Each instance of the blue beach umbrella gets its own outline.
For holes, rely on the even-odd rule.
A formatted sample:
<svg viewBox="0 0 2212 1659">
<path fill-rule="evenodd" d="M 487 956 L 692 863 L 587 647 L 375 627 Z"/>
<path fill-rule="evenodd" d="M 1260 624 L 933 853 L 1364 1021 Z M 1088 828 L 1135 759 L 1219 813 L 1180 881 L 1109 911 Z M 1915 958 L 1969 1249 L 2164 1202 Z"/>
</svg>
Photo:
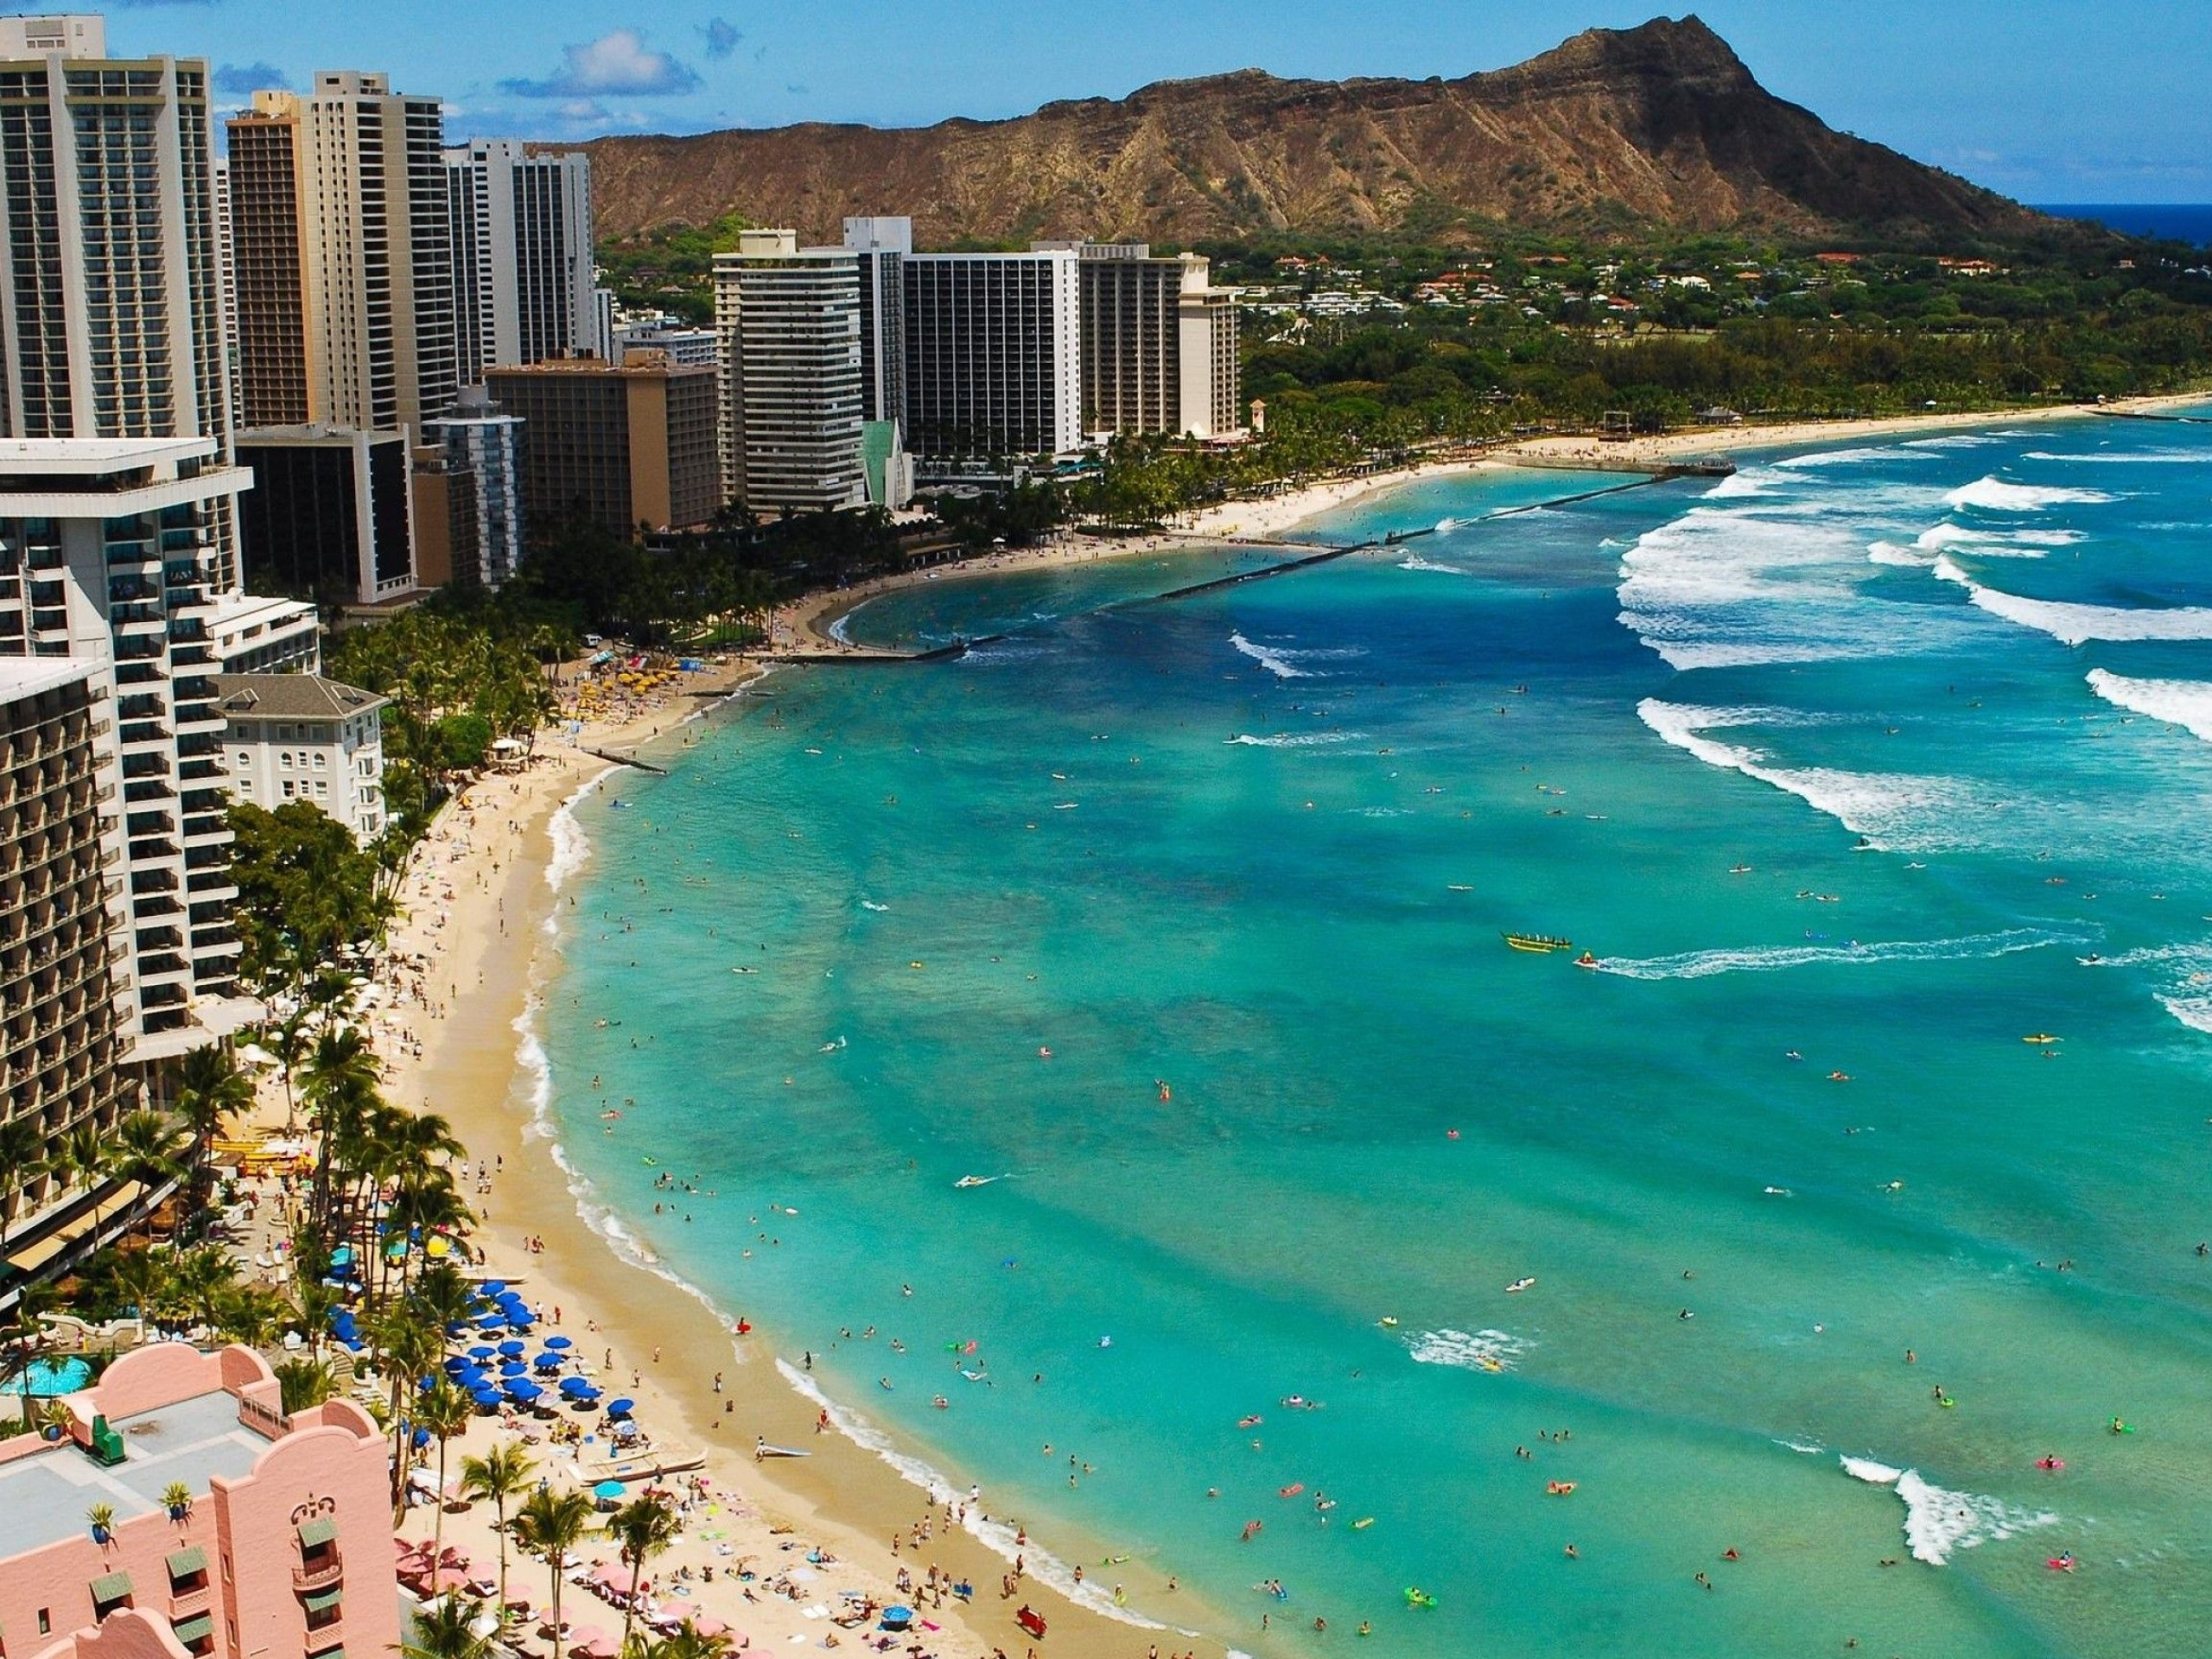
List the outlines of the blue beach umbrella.
<svg viewBox="0 0 2212 1659">
<path fill-rule="evenodd" d="M 529 1367 L 521 1360 L 511 1359 L 501 1363 L 499 1368 L 499 1374 L 504 1378 L 523 1377 L 528 1375 Z"/>
<path fill-rule="evenodd" d="M 620 1481 L 608 1480 L 596 1484 L 593 1489 L 593 1494 L 595 1498 L 605 1500 L 617 1500 L 624 1496 L 625 1489 Z"/>
<path fill-rule="evenodd" d="M 527 1344 L 520 1340 L 510 1338 L 498 1344 L 497 1351 L 502 1357 L 518 1357 L 526 1351 Z"/>
<path fill-rule="evenodd" d="M 534 1368 L 543 1371 L 557 1371 L 564 1362 L 564 1357 L 556 1352 L 547 1351 L 537 1354 L 533 1361 Z"/>
<path fill-rule="evenodd" d="M 508 1382 L 505 1385 L 505 1390 L 509 1396 L 520 1402 L 527 1402 L 539 1397 L 544 1392 L 538 1385 L 527 1380 L 518 1378 Z"/>
<path fill-rule="evenodd" d="M 611 1402 L 607 1408 L 607 1414 L 611 1416 L 619 1418 L 628 1416 L 634 1409 L 634 1402 L 627 1397 Z"/>
<path fill-rule="evenodd" d="M 556 1335 L 544 1339 L 543 1346 L 549 1350 L 564 1351 L 573 1345 L 571 1338 L 563 1335 Z"/>
<path fill-rule="evenodd" d="M 487 1361 L 496 1357 L 497 1350 L 489 1344 L 480 1344 L 469 1348 L 467 1351 L 467 1358 L 475 1361 Z"/>
<path fill-rule="evenodd" d="M 505 1281 L 492 1280 L 485 1282 L 480 1288 L 486 1296 L 495 1297 L 507 1292 L 508 1287 Z"/>
<path fill-rule="evenodd" d="M 505 1328 L 508 1322 L 504 1315 L 497 1313 L 487 1313 L 480 1318 L 476 1322 L 480 1329 L 487 1332 L 493 1332 Z"/>
<path fill-rule="evenodd" d="M 471 1397 L 474 1404 L 480 1408 L 487 1410 L 496 1409 L 501 1402 L 501 1395 L 497 1390 L 489 1389 L 479 1389 L 472 1392 Z"/>
<path fill-rule="evenodd" d="M 560 1393 L 573 1396 L 589 1391 L 592 1386 L 588 1380 L 580 1376 L 571 1376 L 562 1380 L 558 1385 Z"/>
</svg>

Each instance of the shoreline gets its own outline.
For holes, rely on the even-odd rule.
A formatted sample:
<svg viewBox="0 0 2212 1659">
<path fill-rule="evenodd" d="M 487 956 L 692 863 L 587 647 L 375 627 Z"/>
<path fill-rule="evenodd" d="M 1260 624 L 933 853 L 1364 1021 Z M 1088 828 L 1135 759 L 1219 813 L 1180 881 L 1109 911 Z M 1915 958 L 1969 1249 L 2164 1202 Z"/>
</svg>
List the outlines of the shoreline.
<svg viewBox="0 0 2212 1659">
<path fill-rule="evenodd" d="M 1048 1580 L 1052 1560 L 1042 1541 L 1024 1541 L 1028 1573 L 1011 1600 L 998 1595 L 1006 1557 L 941 1509 L 921 1547 L 895 1556 L 887 1541 L 912 1535 L 933 1506 L 912 1475 L 927 1466 L 940 1479 L 939 1495 L 961 1496 L 925 1448 L 916 1450 L 838 1402 L 828 1405 L 836 1433 L 817 1433 L 817 1404 L 781 1370 L 770 1331 L 736 1337 L 725 1311 L 626 1236 L 620 1214 L 599 1198 L 546 1120 L 553 1076 L 538 1044 L 558 906 L 589 857 L 562 825 L 576 803 L 621 770 L 563 740 L 519 778 L 486 779 L 446 809 L 408 874 L 409 914 L 392 931 L 391 954 L 427 959 L 425 1001 L 404 1010 L 407 1036 L 390 1046 L 393 1099 L 446 1116 L 470 1160 L 496 1166 L 476 1237 L 486 1269 L 518 1285 L 583 1346 L 612 1352 L 610 1382 L 633 1395 L 658 1441 L 702 1452 L 706 1476 L 734 1510 L 714 1522 L 741 1555 L 764 1558 L 798 1538 L 836 1556 L 839 1582 L 861 1584 L 882 1601 L 910 1601 L 933 1651 L 984 1658 L 1027 1644 L 1011 1615 L 1026 1602 L 1048 1619 L 1053 1649 L 1084 1659 L 1139 1659 L 1153 1647 L 1222 1655 L 1224 1644 L 1130 1615 L 1163 1598 L 1151 1575 L 1128 1573 L 1129 1609 L 1106 1611 L 1100 1586 L 1078 1602 Z M 690 746 L 677 736 L 728 698 L 664 709 L 618 727 L 588 728 L 575 741 L 671 762 Z M 699 1605 L 760 1641 L 817 1640 L 824 1631 L 795 1604 L 727 1601 L 700 1585 Z M 976 1586 L 973 1605 L 931 1606 L 893 1587 L 901 1561 L 919 1575 L 924 1560 Z M 756 1436 L 810 1454 L 764 1465 L 748 1455 Z M 722 690 L 734 697 L 765 671 L 748 663 L 724 674 Z M 1069 1561 L 1093 1554 L 1073 1538 L 1055 1538 Z M 1178 1591 L 1199 1624 L 1211 1612 L 1192 1592 Z M 524 1561 L 512 1574 L 524 1591 L 543 1571 Z M 448 1539 L 465 1536 L 473 1516 L 448 1516 Z M 427 1510 L 414 1510 L 404 1532 L 428 1534 Z M 564 1615 L 582 1623 L 604 1610 L 564 1605 Z M 987 1491 L 979 1507 L 999 1521 Z"/>
<path fill-rule="evenodd" d="M 1228 502 L 1192 513 L 1179 527 L 1138 537 L 1106 539 L 1076 532 L 1052 546 L 1005 551 L 875 578 L 850 588 L 811 594 L 779 608 L 770 620 L 770 639 L 778 652 L 844 653 L 857 657 L 884 654 L 844 639 L 838 628 L 855 612 L 874 598 L 933 581 L 953 581 L 1039 569 L 1053 569 L 1180 547 L 1300 545 L 1287 539 L 1322 515 L 1406 485 L 1493 468 L 1551 466 L 1565 470 L 1631 472 L 1677 459 L 2023 423 L 2044 423 L 2111 414 L 2152 413 L 2212 403 L 2209 391 L 2150 395 L 2094 404 L 2038 405 L 2017 410 L 1945 412 L 1707 428 L 1610 442 L 1583 435 L 1518 439 L 1471 454 L 1416 463 L 1366 475 L 1319 481 L 1271 497 Z"/>
</svg>

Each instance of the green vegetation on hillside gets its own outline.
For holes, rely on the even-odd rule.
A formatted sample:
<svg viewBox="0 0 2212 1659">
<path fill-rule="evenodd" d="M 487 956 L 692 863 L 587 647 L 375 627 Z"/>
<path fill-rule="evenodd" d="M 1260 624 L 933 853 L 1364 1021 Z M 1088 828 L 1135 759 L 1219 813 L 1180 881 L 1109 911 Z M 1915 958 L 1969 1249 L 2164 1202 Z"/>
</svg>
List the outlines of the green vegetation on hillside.
<svg viewBox="0 0 2212 1659">
<path fill-rule="evenodd" d="M 619 305 L 633 311 L 666 311 L 697 327 L 713 323 L 712 265 L 714 253 L 735 249 L 738 232 L 751 226 L 751 220 L 729 213 L 706 226 L 671 226 L 600 245 L 597 253 L 603 284 L 612 290 Z"/>
</svg>

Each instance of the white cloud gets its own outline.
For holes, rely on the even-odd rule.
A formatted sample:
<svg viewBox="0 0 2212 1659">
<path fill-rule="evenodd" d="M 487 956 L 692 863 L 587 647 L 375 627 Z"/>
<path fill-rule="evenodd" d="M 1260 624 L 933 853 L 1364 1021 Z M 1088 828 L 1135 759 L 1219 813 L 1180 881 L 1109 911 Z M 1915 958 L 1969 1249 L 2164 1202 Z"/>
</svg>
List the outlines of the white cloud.
<svg viewBox="0 0 2212 1659">
<path fill-rule="evenodd" d="M 601 95 L 649 96 L 678 94 L 692 91 L 701 84 L 696 72 L 667 54 L 649 48 L 640 30 L 621 27 L 592 41 L 564 47 L 563 67 L 543 80 L 511 79 L 500 83 L 502 90 L 518 96 L 568 99 L 588 99 Z"/>
</svg>

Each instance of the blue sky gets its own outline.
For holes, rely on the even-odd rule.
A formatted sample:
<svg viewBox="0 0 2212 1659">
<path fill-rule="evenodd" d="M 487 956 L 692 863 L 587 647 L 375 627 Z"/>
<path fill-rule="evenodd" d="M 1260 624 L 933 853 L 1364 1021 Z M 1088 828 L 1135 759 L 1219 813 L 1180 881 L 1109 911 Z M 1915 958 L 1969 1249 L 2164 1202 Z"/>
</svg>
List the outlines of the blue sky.
<svg viewBox="0 0 2212 1659">
<path fill-rule="evenodd" d="M 210 57 L 228 94 L 279 80 L 299 86 L 315 67 L 388 69 L 402 89 L 443 95 L 452 137 L 577 137 L 607 131 L 678 131 L 814 120 L 917 125 L 957 114 L 987 118 L 1020 114 L 1050 99 L 1122 94 L 1149 81 L 1255 67 L 1288 76 L 1458 75 L 1516 62 L 1588 26 L 1628 27 L 1656 13 L 1654 0 L 1109 0 L 1086 7 L 998 0 L 668 0 L 647 7 L 582 0 L 123 0 L 108 10 L 115 48 Z M 2212 0 L 1707 0 L 1698 13 L 1732 43 L 1765 86 L 1845 128 L 2030 201 L 2212 201 Z"/>
</svg>

